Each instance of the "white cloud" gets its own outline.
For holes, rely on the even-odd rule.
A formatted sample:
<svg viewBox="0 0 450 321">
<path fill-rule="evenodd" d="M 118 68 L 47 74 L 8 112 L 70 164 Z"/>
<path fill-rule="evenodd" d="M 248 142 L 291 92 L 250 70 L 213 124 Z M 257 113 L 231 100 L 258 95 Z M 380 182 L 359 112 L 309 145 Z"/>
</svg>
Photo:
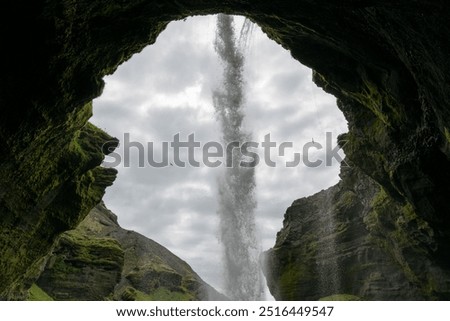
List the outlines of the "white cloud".
<svg viewBox="0 0 450 321">
<path fill-rule="evenodd" d="M 161 146 L 162 140 L 169 141 L 178 133 L 185 140 L 188 134 L 195 133 L 196 138 L 203 142 L 220 139 L 220 133 L 211 100 L 211 91 L 218 82 L 221 72 L 220 66 L 213 47 L 215 28 L 215 17 L 205 16 L 171 23 L 158 39 L 155 45 L 148 47 L 118 68 L 115 74 L 106 78 L 106 86 L 103 95 L 95 101 L 93 122 L 121 140 L 125 132 L 130 133 L 131 140 L 143 143 L 154 141 L 156 147 Z M 120 224 L 125 228 L 135 230 L 160 243 L 189 263 L 202 278 L 217 288 L 221 289 L 221 248 L 217 239 L 218 221 L 216 176 L 222 170 L 203 167 L 125 168 L 121 166 L 116 183 L 106 191 L 105 204 L 118 215 Z M 278 142 L 291 141 L 301 150 L 301 146 L 313 138 L 318 141 L 324 138 L 326 131 L 332 131 L 335 137 L 346 130 L 346 122 L 335 104 L 334 98 L 325 94 L 311 82 L 311 71 L 292 59 L 289 52 L 272 42 L 257 27 L 249 42 L 246 58 L 247 96 L 246 125 L 255 140 L 261 142 L 267 133 L 271 133 L 273 140 Z M 313 194 L 336 183 L 338 179 L 338 166 L 330 167 L 308 168 L 303 165 L 293 168 L 280 167 L 270 168 L 261 164 L 256 169 L 258 207 L 256 217 L 261 238 L 261 245 L 264 250 L 274 245 L 276 233 L 281 227 L 285 210 L 295 199 Z M 287 160 L 280 158 L 279 163 Z"/>
</svg>

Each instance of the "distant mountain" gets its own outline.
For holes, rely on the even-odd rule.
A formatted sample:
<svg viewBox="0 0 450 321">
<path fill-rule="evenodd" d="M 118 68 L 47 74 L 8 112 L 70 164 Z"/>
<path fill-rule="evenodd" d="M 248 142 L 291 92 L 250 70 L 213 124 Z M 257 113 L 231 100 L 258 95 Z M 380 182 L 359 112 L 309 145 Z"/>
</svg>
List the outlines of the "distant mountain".
<svg viewBox="0 0 450 321">
<path fill-rule="evenodd" d="M 189 265 L 162 246 L 138 233 L 121 228 L 117 221 L 117 216 L 105 207 L 103 202 L 94 208 L 76 229 L 64 233 L 56 245 L 42 273 L 30 291 L 29 299 L 79 300 L 228 300 L 225 296 L 219 293 L 200 278 Z"/>
</svg>

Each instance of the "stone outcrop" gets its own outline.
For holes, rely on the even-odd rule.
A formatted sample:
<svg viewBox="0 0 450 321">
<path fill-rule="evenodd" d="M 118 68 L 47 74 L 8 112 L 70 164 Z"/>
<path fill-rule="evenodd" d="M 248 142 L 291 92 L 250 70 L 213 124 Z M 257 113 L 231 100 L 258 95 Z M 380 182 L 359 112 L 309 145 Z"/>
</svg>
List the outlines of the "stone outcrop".
<svg viewBox="0 0 450 321">
<path fill-rule="evenodd" d="M 450 271 L 444 267 L 439 266 L 427 253 L 436 246 L 436 240 L 430 227 L 411 207 L 392 200 L 379 184 L 355 168 L 342 167 L 341 180 L 337 185 L 309 197 L 296 200 L 286 212 L 282 230 L 278 233 L 275 246 L 264 254 L 266 266 L 265 274 L 272 294 L 277 300 L 313 300 L 345 294 L 365 300 L 415 300 L 450 299 Z"/>
<path fill-rule="evenodd" d="M 117 217 L 102 204 L 98 204 L 88 215 L 75 230 L 69 231 L 63 234 L 57 243 L 42 273 L 35 284 L 54 300 L 226 300 L 226 298 L 207 284 L 192 270 L 190 266 L 161 245 L 135 232 L 122 229 L 117 222 Z"/>
<path fill-rule="evenodd" d="M 164 1 L 143 0 L 119 1 L 24 1 L 3 4 L 0 32 L 4 57 L 0 62 L 0 104 L 2 108 L 0 129 L 0 299 L 22 299 L 39 272 L 55 240 L 59 234 L 76 226 L 100 200 L 106 187 L 114 181 L 114 170 L 99 167 L 103 156 L 117 145 L 117 141 L 88 123 L 91 111 L 90 101 L 101 93 L 104 84 L 102 78 L 116 69 L 118 65 L 153 42 L 170 21 L 200 14 L 227 13 L 245 15 L 261 26 L 268 36 L 291 52 L 292 56 L 313 69 L 315 82 L 338 98 L 338 104 L 349 122 L 349 133 L 341 138 L 348 159 L 356 169 L 383 187 L 383 204 L 392 202 L 409 211 L 427 231 L 424 240 L 422 232 L 408 234 L 407 240 L 421 249 L 419 258 L 405 252 L 401 258 L 412 268 L 422 258 L 429 259 L 438 270 L 449 270 L 450 204 L 446 199 L 450 193 L 450 108 L 450 66 L 447 55 L 450 51 L 449 5 L 446 1 L 406 0 L 385 1 L 377 0 L 353 0 L 320 2 L 307 0 L 262 1 L 194 1 L 190 0 Z M 402 214 L 393 207 L 378 211 L 381 221 L 398 222 Z M 389 237 L 394 247 L 405 240 Z"/>
</svg>

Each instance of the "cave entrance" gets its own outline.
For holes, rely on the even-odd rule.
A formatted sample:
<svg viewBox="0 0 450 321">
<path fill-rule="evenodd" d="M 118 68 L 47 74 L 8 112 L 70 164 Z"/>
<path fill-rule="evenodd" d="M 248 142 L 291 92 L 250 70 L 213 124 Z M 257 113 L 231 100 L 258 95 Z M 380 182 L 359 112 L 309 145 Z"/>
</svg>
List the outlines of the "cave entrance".
<svg viewBox="0 0 450 321">
<path fill-rule="evenodd" d="M 186 140 L 189 134 L 195 133 L 195 139 L 203 143 L 222 140 L 211 99 L 212 90 L 219 82 L 222 70 L 213 46 L 215 31 L 215 16 L 200 16 L 170 23 L 153 46 L 149 46 L 118 68 L 114 75 L 105 78 L 106 86 L 102 96 L 94 101 L 93 123 L 122 141 L 117 153 L 123 153 L 124 137 L 128 133 L 128 139 L 147 146 L 147 142 L 154 142 L 154 159 L 160 159 L 162 142 L 172 142 L 175 134 Z M 107 206 L 118 215 L 122 227 L 136 231 L 158 242 L 189 263 L 202 278 L 217 289 L 221 291 L 221 247 L 217 238 L 217 174 L 224 168 L 168 166 L 158 168 L 146 165 L 140 169 L 136 153 L 138 149 L 131 149 L 130 164 L 120 163 L 118 177 L 113 186 L 108 189 L 104 199 Z M 311 80 L 311 71 L 292 58 L 288 52 L 269 38 L 257 26 L 251 35 L 245 54 L 246 93 L 245 126 L 252 132 L 254 141 L 262 142 L 268 133 L 276 143 L 293 142 L 295 151 L 301 151 L 301 147 L 312 140 L 325 144 L 325 132 L 331 132 L 335 143 L 337 135 L 347 131 L 346 122 L 333 97 L 315 86 Z M 338 182 L 339 164 L 335 162 L 330 166 L 308 167 L 303 164 L 291 168 L 282 165 L 294 156 L 288 152 L 284 157 L 275 158 L 277 166 L 273 168 L 262 163 L 256 167 L 257 224 L 263 251 L 273 246 L 276 234 L 281 227 L 285 210 L 295 199 L 310 195 Z M 235 22 L 238 31 L 244 19 L 240 16 Z M 321 157 L 319 152 L 310 157 L 314 159 Z"/>
</svg>

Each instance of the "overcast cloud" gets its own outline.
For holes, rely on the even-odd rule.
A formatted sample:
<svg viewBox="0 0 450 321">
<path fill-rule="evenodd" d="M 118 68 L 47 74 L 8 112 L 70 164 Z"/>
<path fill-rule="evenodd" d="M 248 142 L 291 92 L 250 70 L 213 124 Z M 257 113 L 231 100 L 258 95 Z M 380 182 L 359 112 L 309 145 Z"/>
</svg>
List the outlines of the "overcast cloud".
<svg viewBox="0 0 450 321">
<path fill-rule="evenodd" d="M 191 132 L 203 144 L 209 141 L 220 141 L 220 128 L 215 116 L 211 98 L 213 89 L 220 81 L 221 67 L 213 47 L 216 17 L 206 16 L 171 23 L 154 44 L 148 47 L 118 68 L 114 75 L 105 78 L 106 86 L 102 96 L 94 101 L 94 115 L 91 121 L 122 141 L 125 133 L 130 133 L 130 140 L 143 143 L 154 142 L 156 160 L 160 160 L 161 141 L 171 142 L 177 132 L 184 141 Z M 218 239 L 217 188 L 216 179 L 222 168 L 192 167 L 179 168 L 175 166 L 162 168 L 138 167 L 136 147 L 131 153 L 131 168 L 117 167 L 119 173 L 114 185 L 108 189 L 104 199 L 107 206 L 118 215 L 121 226 L 138 232 L 158 242 L 189 263 L 203 279 L 221 291 L 222 286 L 221 249 Z M 312 139 L 325 145 L 325 132 L 332 132 L 334 141 L 338 134 L 347 131 L 345 119 L 336 106 L 335 98 L 326 94 L 312 83 L 310 70 L 291 58 L 290 53 L 269 39 L 257 27 L 250 38 L 246 58 L 247 102 L 245 126 L 252 132 L 254 141 L 261 143 L 269 132 L 273 142 L 292 141 L 298 153 L 304 144 Z M 338 182 L 339 164 L 329 167 L 309 168 L 302 164 L 291 169 L 284 166 L 268 167 L 262 161 L 256 168 L 256 193 L 258 205 L 256 216 L 263 251 L 272 247 L 277 233 L 281 227 L 285 210 L 295 199 L 313 194 Z M 284 157 L 278 157 L 273 153 L 272 158 L 279 166 L 293 159 L 291 152 Z M 323 157 L 323 152 L 316 152 L 313 157 Z M 237 29 L 240 29 L 243 19 L 237 20 Z M 123 143 L 117 151 L 122 154 Z M 197 160 L 201 160 L 201 153 L 197 153 Z"/>
</svg>

